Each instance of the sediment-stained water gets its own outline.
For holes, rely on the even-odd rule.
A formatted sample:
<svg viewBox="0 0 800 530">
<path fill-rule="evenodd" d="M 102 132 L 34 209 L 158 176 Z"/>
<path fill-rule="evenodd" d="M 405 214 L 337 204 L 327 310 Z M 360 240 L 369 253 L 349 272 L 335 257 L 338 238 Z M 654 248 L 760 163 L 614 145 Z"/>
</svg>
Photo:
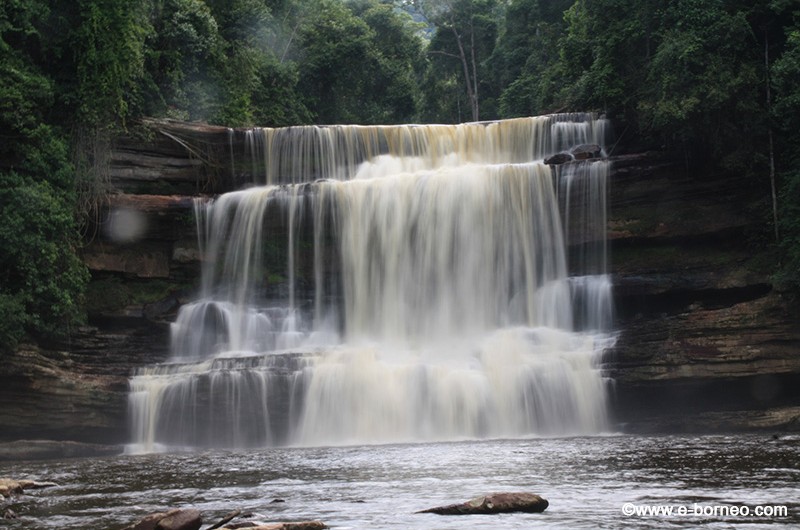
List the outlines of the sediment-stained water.
<svg viewBox="0 0 800 530">
<path fill-rule="evenodd" d="M 168 363 L 140 368 L 130 382 L 130 421 L 134 444 L 143 452 L 176 446 L 248 448 L 287 445 L 329 445 L 451 440 L 543 435 L 598 434 L 609 430 L 605 379 L 601 369 L 603 352 L 614 340 L 605 235 L 608 161 L 600 159 L 608 136 L 608 121 L 584 113 L 455 125 L 342 126 L 250 130 L 247 135 L 254 166 L 263 169 L 263 181 L 196 206 L 203 265 L 202 287 L 197 300 L 182 307 L 172 330 L 172 351 Z M 589 143 L 592 157 L 555 168 L 543 163 L 546 156 Z M 270 256 L 277 247 L 287 256 L 281 264 Z M 270 288 L 278 281 L 284 291 Z"/>
</svg>

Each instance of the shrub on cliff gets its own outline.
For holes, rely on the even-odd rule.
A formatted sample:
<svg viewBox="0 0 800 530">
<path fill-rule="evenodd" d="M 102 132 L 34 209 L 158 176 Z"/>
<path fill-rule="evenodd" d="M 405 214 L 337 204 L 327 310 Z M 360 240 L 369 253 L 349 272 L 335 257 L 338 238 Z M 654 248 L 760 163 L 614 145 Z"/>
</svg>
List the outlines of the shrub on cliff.
<svg viewBox="0 0 800 530">
<path fill-rule="evenodd" d="M 88 278 L 88 273 L 75 252 L 77 232 L 71 206 L 62 193 L 46 181 L 38 181 L 13 172 L 0 173 L 0 246 L 3 250 L 0 256 L 0 350 L 11 350 L 26 331 L 49 338 L 57 338 L 67 332 L 72 324 L 82 321 L 82 297 Z"/>
<path fill-rule="evenodd" d="M 37 66 L 35 59 L 41 55 L 41 39 L 31 22 L 47 15 L 41 3 L 15 4 L 13 9 L 0 13 L 0 100 L 0 128 L 3 132 L 3 140 L 0 144 L 0 352 L 9 352 L 26 332 L 53 338 L 67 332 L 70 325 L 82 319 L 81 298 L 88 274 L 75 252 L 78 237 L 74 215 L 74 172 L 70 163 L 68 144 L 61 130 L 49 123 L 50 112 L 54 109 L 55 91 L 53 80 Z"/>
</svg>

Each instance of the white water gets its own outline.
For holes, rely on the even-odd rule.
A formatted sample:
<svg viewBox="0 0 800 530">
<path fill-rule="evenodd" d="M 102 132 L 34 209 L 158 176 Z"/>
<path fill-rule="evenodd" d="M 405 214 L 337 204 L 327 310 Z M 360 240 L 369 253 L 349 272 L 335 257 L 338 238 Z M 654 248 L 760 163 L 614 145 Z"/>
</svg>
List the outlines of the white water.
<svg viewBox="0 0 800 530">
<path fill-rule="evenodd" d="M 284 444 L 314 445 L 509 436 L 596 433 L 607 429 L 605 385 L 597 363 L 610 342 L 610 284 L 605 273 L 606 161 L 575 163 L 554 170 L 542 163 L 543 157 L 582 143 L 605 144 L 606 122 L 586 115 L 563 115 L 454 126 L 308 127 L 249 130 L 247 140 L 254 167 L 264 163 L 266 185 L 226 194 L 196 210 L 205 263 L 200 299 L 183 307 L 173 327 L 172 362 L 142 369 L 131 381 L 131 413 L 135 444 L 148 451 L 164 445 L 245 447 Z M 279 247 L 286 253 L 285 269 L 276 272 L 269 254 Z M 287 279 L 276 291 L 275 274 Z"/>
</svg>

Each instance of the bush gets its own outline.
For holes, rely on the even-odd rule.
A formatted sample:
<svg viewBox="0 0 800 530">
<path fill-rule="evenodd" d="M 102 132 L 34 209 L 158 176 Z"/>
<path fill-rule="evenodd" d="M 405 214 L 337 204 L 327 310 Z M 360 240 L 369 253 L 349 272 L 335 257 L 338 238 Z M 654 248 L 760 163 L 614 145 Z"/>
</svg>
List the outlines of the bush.
<svg viewBox="0 0 800 530">
<path fill-rule="evenodd" d="M 48 183 L 10 172 L 0 175 L 0 248 L 4 249 L 0 257 L 0 318 L 3 322 L 0 328 L 0 347 L 4 350 L 12 349 L 25 330 L 48 338 L 62 337 L 74 323 L 83 322 L 82 297 L 89 274 L 75 252 L 77 234 L 70 201 Z"/>
</svg>

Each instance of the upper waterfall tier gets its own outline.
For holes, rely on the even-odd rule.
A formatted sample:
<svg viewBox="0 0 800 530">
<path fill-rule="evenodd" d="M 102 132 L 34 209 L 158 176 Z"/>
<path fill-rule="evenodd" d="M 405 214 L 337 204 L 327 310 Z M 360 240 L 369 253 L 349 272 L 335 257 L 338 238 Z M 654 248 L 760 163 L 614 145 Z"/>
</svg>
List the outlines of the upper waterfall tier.
<svg viewBox="0 0 800 530">
<path fill-rule="evenodd" d="M 245 163 L 252 164 L 253 175 L 264 174 L 264 180 L 253 182 L 264 184 L 302 183 L 320 179 L 344 180 L 370 174 L 357 171 L 362 163 L 386 154 L 398 161 L 397 170 L 405 172 L 471 163 L 486 164 L 522 163 L 537 160 L 581 144 L 605 145 L 609 131 L 609 122 L 584 112 L 452 125 L 410 125 L 376 126 L 343 125 L 329 126 L 302 126 L 282 128 L 256 128 L 245 131 Z"/>
</svg>

